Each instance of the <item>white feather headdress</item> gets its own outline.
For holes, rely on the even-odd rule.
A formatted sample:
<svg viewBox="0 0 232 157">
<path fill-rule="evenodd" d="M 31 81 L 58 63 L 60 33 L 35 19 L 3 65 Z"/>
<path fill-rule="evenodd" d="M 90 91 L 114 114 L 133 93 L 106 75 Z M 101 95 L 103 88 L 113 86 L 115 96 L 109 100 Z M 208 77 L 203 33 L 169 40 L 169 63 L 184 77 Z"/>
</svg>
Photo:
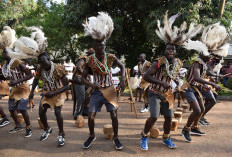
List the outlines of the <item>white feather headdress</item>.
<svg viewBox="0 0 232 157">
<path fill-rule="evenodd" d="M 27 30 L 32 32 L 30 37 L 25 37 L 23 36 L 16 40 L 13 44 L 13 48 L 7 48 L 7 50 L 9 54 L 10 57 L 14 59 L 22 59 L 37 58 L 45 49 L 47 45 L 46 39 L 47 39 L 44 35 L 44 34 L 40 28 L 36 27 L 32 26 L 34 27 L 28 27 Z"/>
<path fill-rule="evenodd" d="M 0 49 L 5 49 L 7 47 L 12 47 L 14 42 L 17 40 L 16 35 L 16 33 L 14 29 L 12 29 L 8 26 L 4 26 L 4 27 L 0 35 Z"/>
<path fill-rule="evenodd" d="M 163 22 L 164 26 L 165 27 L 161 27 L 161 24 L 159 20 L 157 20 L 157 23 L 158 29 L 156 29 L 156 33 L 159 37 L 162 40 L 166 43 L 167 43 L 175 45 L 183 45 L 185 41 L 192 38 L 202 31 L 202 25 L 195 26 L 194 23 L 191 23 L 187 32 L 187 23 L 185 22 L 183 22 L 181 26 L 179 28 L 175 26 L 172 28 L 172 24 L 174 23 L 176 19 L 179 15 L 178 14 L 173 16 L 168 19 L 168 11 L 166 11 Z"/>
<path fill-rule="evenodd" d="M 207 26 L 207 27 L 204 28 L 200 41 L 196 40 L 198 41 L 187 40 L 189 41 L 185 42 L 184 47 L 189 50 L 195 50 L 201 53 L 203 53 L 204 56 L 206 56 L 210 55 L 210 53 L 217 56 L 226 57 L 228 52 L 229 46 L 229 45 L 230 44 L 226 43 L 228 39 L 226 28 L 218 23 Z"/>
<path fill-rule="evenodd" d="M 228 34 L 225 27 L 219 24 L 220 23 L 217 23 L 210 25 L 206 27 L 203 31 L 202 35 L 201 40 L 208 48 L 208 49 L 212 54 L 223 57 L 226 57 L 228 52 L 229 46 L 229 44 L 227 42 L 228 38 Z"/>
<path fill-rule="evenodd" d="M 89 35 L 94 39 L 102 42 L 107 40 L 111 35 L 113 31 L 114 27 L 114 25 L 112 19 L 108 14 L 109 13 L 99 12 L 97 13 L 100 14 L 96 17 L 89 17 L 87 22 L 87 19 L 83 24 L 84 28 L 85 36 L 89 36 Z"/>
</svg>

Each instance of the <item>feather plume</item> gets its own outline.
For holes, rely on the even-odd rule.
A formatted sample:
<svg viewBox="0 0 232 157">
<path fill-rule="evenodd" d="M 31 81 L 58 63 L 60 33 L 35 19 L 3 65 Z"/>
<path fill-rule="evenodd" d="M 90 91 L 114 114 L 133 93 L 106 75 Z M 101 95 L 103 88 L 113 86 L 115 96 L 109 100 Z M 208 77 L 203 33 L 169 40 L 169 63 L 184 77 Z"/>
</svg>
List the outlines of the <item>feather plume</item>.
<svg viewBox="0 0 232 157">
<path fill-rule="evenodd" d="M 193 23 L 190 24 L 189 29 L 186 33 L 187 27 L 187 23 L 184 21 L 179 28 L 175 26 L 174 25 L 172 29 L 172 26 L 176 19 L 176 18 L 180 16 L 178 14 L 170 17 L 168 21 L 168 11 L 166 11 L 163 22 L 164 26 L 162 27 L 161 27 L 159 19 L 157 22 L 158 29 L 156 29 L 156 33 L 159 37 L 162 40 L 166 43 L 168 43 L 176 45 L 183 45 L 185 41 L 192 38 L 202 31 L 202 25 L 195 27 Z"/>
<path fill-rule="evenodd" d="M 223 57 L 226 57 L 228 54 L 229 44 L 227 43 L 223 45 L 223 46 L 216 50 L 212 51 L 211 52 L 215 55 Z"/>
<path fill-rule="evenodd" d="M 202 53 L 204 56 L 209 56 L 209 54 L 207 46 L 203 43 L 197 40 L 198 41 L 193 41 L 190 39 L 188 39 L 184 44 L 184 48 L 186 48 L 188 50 L 195 50 Z"/>
<path fill-rule="evenodd" d="M 194 37 L 198 34 L 202 32 L 203 26 L 201 25 L 199 25 L 195 27 L 193 25 L 193 29 L 192 27 L 191 30 L 188 31 L 187 35 L 189 39 L 193 38 Z M 190 25 L 191 25 L 191 24 L 190 23 Z"/>
<path fill-rule="evenodd" d="M 179 14 L 175 14 L 177 15 L 174 15 L 169 18 L 170 28 L 172 28 L 172 24 L 175 22 L 176 18 L 177 18 L 181 15 Z"/>
<path fill-rule="evenodd" d="M 30 37 L 25 37 L 23 36 L 18 39 L 14 42 L 13 47 L 12 49 L 8 49 L 9 56 L 12 58 L 17 59 L 21 59 L 36 58 L 40 55 L 39 54 L 43 53 L 43 52 L 47 45 L 46 40 L 47 39 L 44 35 L 44 34 L 40 28 L 36 27 L 32 26 L 34 27 L 28 27 L 27 30 L 32 32 Z"/>
<path fill-rule="evenodd" d="M 47 43 L 47 39 L 44 34 L 45 33 L 41 30 L 41 26 L 39 29 L 39 27 L 31 26 L 33 27 L 29 27 L 28 26 L 27 31 L 31 31 L 32 32 L 31 35 L 31 39 L 35 40 L 37 43 L 40 51 L 44 51 L 45 47 L 46 49 Z"/>
<path fill-rule="evenodd" d="M 101 41 L 106 41 L 111 35 L 114 29 L 114 25 L 111 17 L 106 13 L 102 12 L 98 12 L 99 15 L 96 17 L 90 17 L 82 24 L 84 27 L 84 32 L 85 36 L 89 36 L 90 35 L 93 39 Z"/>
<path fill-rule="evenodd" d="M 164 28 L 163 28 L 165 31 L 165 36 L 171 37 L 172 36 L 172 32 L 168 17 L 168 12 L 167 10 L 164 16 L 164 22 L 163 20 L 164 25 Z"/>
<path fill-rule="evenodd" d="M 210 25 L 206 27 L 203 31 L 201 38 L 201 41 L 207 46 L 209 50 L 212 54 L 224 57 L 226 57 L 228 52 L 229 46 L 226 42 L 227 42 L 228 38 L 228 34 L 225 27 L 219 24 L 220 23 L 217 23 Z"/>
<path fill-rule="evenodd" d="M 16 35 L 16 33 L 14 29 L 12 29 L 8 26 L 4 26 L 4 27 L 1 33 L 0 38 L 0 49 L 5 49 L 7 47 L 12 47 L 13 43 L 17 40 Z"/>
<path fill-rule="evenodd" d="M 179 31 L 180 33 L 184 32 L 187 28 L 187 24 L 185 20 L 181 25 Z"/>
</svg>

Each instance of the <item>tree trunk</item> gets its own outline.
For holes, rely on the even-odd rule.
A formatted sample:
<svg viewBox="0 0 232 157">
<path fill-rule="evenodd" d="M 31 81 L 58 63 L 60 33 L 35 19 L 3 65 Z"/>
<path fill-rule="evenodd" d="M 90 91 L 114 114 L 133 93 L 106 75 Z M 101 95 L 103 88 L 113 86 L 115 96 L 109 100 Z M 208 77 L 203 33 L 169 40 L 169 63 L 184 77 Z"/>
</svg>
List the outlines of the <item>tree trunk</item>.
<svg viewBox="0 0 232 157">
<path fill-rule="evenodd" d="M 220 8 L 218 16 L 219 19 L 222 18 L 223 12 L 224 12 L 225 0 L 220 0 Z"/>
</svg>

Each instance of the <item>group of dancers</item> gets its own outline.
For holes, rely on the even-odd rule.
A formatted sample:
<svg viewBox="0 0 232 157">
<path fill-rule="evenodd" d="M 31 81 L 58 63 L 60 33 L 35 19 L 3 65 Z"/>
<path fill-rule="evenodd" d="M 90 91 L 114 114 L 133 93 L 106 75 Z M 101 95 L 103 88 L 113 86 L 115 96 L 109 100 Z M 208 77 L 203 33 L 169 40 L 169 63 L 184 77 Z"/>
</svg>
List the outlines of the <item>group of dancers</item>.
<svg viewBox="0 0 232 157">
<path fill-rule="evenodd" d="M 0 37 L 0 47 L 2 50 L 2 56 L 4 61 L 1 65 L 1 74 L 0 93 L 1 97 L 7 95 L 7 89 L 11 88 L 8 101 L 10 114 L 15 123 L 15 127 L 8 133 L 14 133 L 24 129 L 18 120 L 17 113 L 20 112 L 23 116 L 26 126 L 26 132 L 25 137 L 30 137 L 33 132 L 30 126 L 30 120 L 27 111 L 28 104 L 33 105 L 34 91 L 40 79 L 43 80 L 43 89 L 39 106 L 39 117 L 44 127 L 44 131 L 40 138 L 41 141 L 46 140 L 52 132 L 52 128 L 48 125 L 46 113 L 48 108 L 53 108 L 56 118 L 59 130 L 58 139 L 58 146 L 63 146 L 65 143 L 65 134 L 63 126 L 63 118 L 61 113 L 62 107 L 66 98 L 66 92 L 69 88 L 70 81 L 74 86 L 74 88 L 81 89 L 87 86 L 91 88 L 91 93 L 89 105 L 88 116 L 89 138 L 83 143 L 83 148 L 88 149 L 96 138 L 94 130 L 96 113 L 101 111 L 103 104 L 105 105 L 107 110 L 110 114 L 114 134 L 113 139 L 116 149 L 121 150 L 123 147 L 118 137 L 118 120 L 117 111 L 118 107 L 116 93 L 112 79 L 112 73 L 110 69 L 114 66 L 119 67 L 121 76 L 119 84 L 119 88 L 122 92 L 125 87 L 125 68 L 123 64 L 114 54 L 110 54 L 105 51 L 105 45 L 106 41 L 112 34 L 114 27 L 113 21 L 107 13 L 99 12 L 97 17 L 91 17 L 83 24 L 84 28 L 84 34 L 93 38 L 93 51 L 80 57 L 77 62 L 75 71 L 72 79 L 68 80 L 66 71 L 63 66 L 53 63 L 50 58 L 49 54 L 45 52 L 47 41 L 45 36 L 41 29 L 36 27 L 29 27 L 27 30 L 32 32 L 30 37 L 21 37 L 17 39 L 15 31 L 9 27 L 5 26 Z M 175 90 L 179 92 L 182 97 L 186 99 L 193 111 L 190 115 L 186 124 L 182 130 L 182 134 L 187 143 L 192 141 L 191 134 L 206 135 L 198 127 L 199 120 L 206 125 L 210 123 L 206 121 L 205 116 L 216 103 L 212 89 L 221 90 L 220 86 L 212 82 L 207 81 L 206 78 L 211 76 L 218 77 L 223 77 L 214 73 L 215 68 L 220 67 L 221 60 L 227 55 L 228 48 L 226 28 L 218 23 L 207 26 L 190 24 L 189 29 L 185 21 L 180 27 L 172 26 L 175 20 L 180 15 L 175 15 L 169 18 L 167 11 L 164 16 L 163 28 L 158 20 L 157 23 L 158 28 L 156 31 L 157 36 L 167 44 L 163 54 L 152 63 L 148 62 L 144 59 L 144 54 L 141 55 L 141 60 L 145 60 L 139 66 L 139 73 L 142 77 L 141 84 L 145 89 L 144 99 L 146 107 L 149 105 L 150 117 L 146 120 L 144 128 L 141 133 L 141 150 L 148 150 L 148 140 L 149 132 L 161 114 L 164 116 L 164 123 L 163 144 L 170 148 L 174 148 L 178 147 L 172 141 L 170 134 L 173 112 L 172 110 L 174 101 L 173 90 L 170 85 L 173 80 L 176 84 Z M 182 64 L 181 60 L 177 58 L 176 46 L 181 46 L 189 50 L 195 50 L 200 53 L 187 73 L 186 80 L 182 83 L 179 82 L 179 75 Z M 25 65 L 22 59 L 36 59 L 38 63 L 34 81 L 30 90 L 27 80 L 33 77 L 32 73 Z M 2 120 L 0 123 L 0 127 L 6 126 L 10 122 L 0 105 L 0 112 Z M 84 92 L 74 93 L 75 96 L 84 96 Z M 88 79 L 89 75 L 93 75 L 93 83 Z M 190 40 L 199 35 L 201 40 Z"/>
</svg>

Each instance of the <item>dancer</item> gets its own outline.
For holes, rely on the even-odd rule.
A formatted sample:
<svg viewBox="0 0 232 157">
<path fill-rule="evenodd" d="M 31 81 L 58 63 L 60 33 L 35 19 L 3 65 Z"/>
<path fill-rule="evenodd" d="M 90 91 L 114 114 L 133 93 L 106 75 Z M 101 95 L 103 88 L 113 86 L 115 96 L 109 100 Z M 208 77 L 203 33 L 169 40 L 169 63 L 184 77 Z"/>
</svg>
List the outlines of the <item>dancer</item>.
<svg viewBox="0 0 232 157">
<path fill-rule="evenodd" d="M 96 17 L 90 17 L 88 22 L 84 23 L 85 31 L 85 35 L 90 35 L 96 40 L 93 45 L 95 52 L 93 55 L 89 56 L 86 63 L 90 71 L 88 73 L 92 72 L 94 79 L 94 84 L 88 82 L 84 76 L 81 78 L 84 83 L 89 86 L 93 89 L 91 96 L 89 111 L 88 124 L 90 133 L 89 137 L 82 147 L 88 149 L 96 138 L 94 130 L 95 124 L 95 120 L 96 113 L 100 111 L 104 103 L 108 112 L 110 112 L 114 134 L 113 139 L 116 149 L 122 150 L 123 146 L 118 138 L 118 129 L 117 106 L 117 98 L 115 90 L 113 84 L 112 79 L 112 75 L 110 69 L 112 65 L 116 65 L 120 68 L 121 76 L 120 87 L 122 91 L 124 90 L 125 68 L 123 64 L 112 54 L 107 54 L 105 51 L 105 42 L 110 36 L 113 30 L 113 22 L 111 18 L 107 13 L 99 12 L 99 15 Z M 84 70 L 87 71 L 88 69 Z"/>
<path fill-rule="evenodd" d="M 84 83 L 83 85 L 81 81 L 79 78 L 80 78 L 82 73 L 83 73 L 85 69 L 86 59 L 95 52 L 93 51 L 95 50 L 91 49 L 87 52 L 86 51 L 86 55 L 84 55 L 80 56 L 76 64 L 76 69 L 74 72 L 73 79 L 69 81 L 72 83 L 74 91 L 74 103 L 73 110 L 74 120 L 77 120 L 77 117 L 80 116 L 84 115 L 88 116 L 88 112 L 84 110 L 85 108 L 86 99 L 88 99 L 88 96 L 86 96 L 86 89 L 88 89 L 88 85 L 87 87 Z M 85 74 L 87 80 L 89 78 L 87 74 Z M 89 81 L 91 82 L 90 79 Z M 82 76 L 84 76 L 83 74 Z"/>
<path fill-rule="evenodd" d="M 0 99 L 1 101 L 2 97 L 9 95 L 9 86 L 7 82 L 5 77 L 3 76 L 2 71 L 2 66 L 0 69 Z M 3 127 L 9 124 L 10 123 L 9 120 L 6 115 L 1 105 L 0 106 L 0 114 L 2 119 L 0 123 L 0 127 Z"/>
<path fill-rule="evenodd" d="M 140 83 L 140 87 L 143 93 L 144 103 L 144 108 L 141 109 L 141 113 L 148 112 L 149 110 L 148 102 L 147 97 L 149 83 L 148 83 L 143 79 L 144 75 L 148 69 L 151 65 L 151 62 L 150 62 L 146 60 L 146 56 L 143 52 L 142 54 L 140 54 L 139 58 L 140 62 L 138 64 L 138 75 L 139 75 L 138 77 L 142 76 L 142 79 Z"/>
<path fill-rule="evenodd" d="M 213 90 L 216 88 L 211 89 L 210 87 L 206 89 L 203 88 L 201 91 L 201 93 L 205 101 L 204 105 L 205 107 L 205 111 L 202 116 L 199 122 L 202 126 L 208 125 L 210 124 L 205 117 L 205 116 L 213 107 L 217 102 L 216 98 L 214 94 L 216 91 Z M 214 82 L 216 81 L 212 81 L 211 77 L 222 78 L 224 77 L 224 75 L 216 74 L 214 71 L 215 67 L 217 70 L 217 71 L 221 71 L 220 70 L 222 66 L 220 62 L 221 59 L 222 61 L 222 57 L 213 57 L 207 64 L 207 69 L 206 74 L 208 79 L 209 77 L 209 81 L 216 83 Z M 217 68 L 218 67 L 220 68 Z"/>
<path fill-rule="evenodd" d="M 4 64 L 2 68 L 2 72 L 5 78 L 7 78 L 10 82 L 9 84 L 12 88 L 9 97 L 9 102 L 8 100 L 10 114 L 13 119 L 15 123 L 16 127 L 8 132 L 11 133 L 15 133 L 24 129 L 20 123 L 18 119 L 18 110 L 23 116 L 24 120 L 26 124 L 26 132 L 25 137 L 29 137 L 32 135 L 32 131 L 30 127 L 30 121 L 29 116 L 27 111 L 28 99 L 27 100 L 30 90 L 29 83 L 28 85 L 27 80 L 31 79 L 33 76 L 30 70 L 28 69 L 23 61 L 17 59 L 13 59 L 9 56 L 11 51 L 12 50 L 6 49 L 5 49 L 2 54 L 4 60 L 5 60 Z"/>
<path fill-rule="evenodd" d="M 206 63 L 210 61 L 210 52 L 216 55 L 222 56 L 226 56 L 228 51 L 228 44 L 226 44 L 227 33 L 225 27 L 221 26 L 218 23 L 208 26 L 204 29 L 201 37 L 201 41 L 193 41 L 189 40 L 184 47 L 189 50 L 197 50 L 200 54 L 198 59 L 194 62 L 192 66 L 189 70 L 187 76 L 187 82 L 183 86 L 184 91 L 184 95 L 191 107 L 192 107 L 193 111 L 189 117 L 187 123 L 181 132 L 183 136 L 187 142 L 191 142 L 192 140 L 190 133 L 197 135 L 205 135 L 205 133 L 201 131 L 198 126 L 198 123 L 202 116 L 205 112 L 205 107 L 203 104 L 203 98 L 201 93 L 203 90 L 208 92 L 205 92 L 205 101 L 207 105 L 212 106 L 216 103 L 213 95 L 208 86 L 209 85 L 213 86 L 217 90 L 223 89 L 218 85 L 212 82 L 205 80 L 206 74 L 210 72 L 210 68 L 207 73 L 208 68 Z M 213 40 L 217 38 L 219 40 Z"/>
<path fill-rule="evenodd" d="M 173 106 L 174 98 L 173 92 L 171 88 L 171 82 L 173 79 L 178 85 L 178 77 L 182 66 L 182 62 L 176 57 L 176 49 L 175 45 L 183 45 L 187 39 L 192 37 L 200 31 L 201 26 L 195 27 L 191 24 L 192 29 L 185 34 L 185 30 L 179 31 L 183 27 L 179 28 L 175 27 L 178 31 L 172 30 L 172 25 L 168 19 L 168 12 L 165 13 L 164 20 L 164 28 L 160 27 L 160 21 L 158 21 L 158 26 L 159 30 L 156 30 L 157 35 L 165 42 L 167 43 L 165 50 L 164 56 L 157 59 L 156 58 L 154 62 L 147 71 L 144 77 L 145 80 L 150 83 L 148 94 L 148 100 L 150 107 L 150 116 L 147 120 L 145 124 L 144 128 L 141 134 L 142 137 L 140 147 L 143 150 L 148 150 L 148 134 L 150 130 L 153 126 L 159 117 L 160 113 L 163 115 L 165 120 L 163 125 L 164 129 L 163 140 L 163 144 L 172 149 L 177 147 L 172 141 L 170 135 L 171 126 L 172 120 L 172 110 Z M 186 25 L 185 21 L 182 25 Z M 175 16 L 175 18 L 179 16 Z"/>
<path fill-rule="evenodd" d="M 6 26 L 2 29 L 4 30 L 0 33 L 2 34 L 0 41 L 0 48 L 4 50 L 3 51 L 2 55 L 4 62 L 3 61 L 2 72 L 3 76 L 8 80 L 9 80 L 9 86 L 12 87 L 9 96 L 9 102 L 8 100 L 10 114 L 13 119 L 15 123 L 16 127 L 8 132 L 11 133 L 15 133 L 24 129 L 20 123 L 18 119 L 18 111 L 21 113 L 24 119 L 26 126 L 26 132 L 25 137 L 29 137 L 32 135 L 32 131 L 30 127 L 30 121 L 29 116 L 27 110 L 28 98 L 27 100 L 30 90 L 29 85 L 27 82 L 27 80 L 31 79 L 33 76 L 31 72 L 26 66 L 24 62 L 19 59 L 24 59 L 24 58 L 21 54 L 23 53 L 18 53 L 14 50 L 20 50 L 20 52 L 22 52 L 26 50 L 24 49 L 18 49 L 20 38 L 17 41 L 15 31 L 8 26 Z"/>
<path fill-rule="evenodd" d="M 56 64 L 54 64 L 51 60 L 49 55 L 45 52 L 41 53 L 38 57 L 39 66 L 37 67 L 35 79 L 34 79 L 31 91 L 29 98 L 32 100 L 34 95 L 34 90 L 38 84 L 39 79 L 42 79 L 44 83 L 43 84 L 43 92 L 39 108 L 39 116 L 42 123 L 44 127 L 44 133 L 41 135 L 40 140 L 42 141 L 47 139 L 48 137 L 52 132 L 52 128 L 48 125 L 46 113 L 48 108 L 54 108 L 56 118 L 59 130 L 58 139 L 58 146 L 63 146 L 65 143 L 65 133 L 63 129 L 63 118 L 61 112 L 65 99 L 65 91 L 69 89 L 69 82 L 66 76 L 66 73 L 63 66 Z"/>
</svg>

